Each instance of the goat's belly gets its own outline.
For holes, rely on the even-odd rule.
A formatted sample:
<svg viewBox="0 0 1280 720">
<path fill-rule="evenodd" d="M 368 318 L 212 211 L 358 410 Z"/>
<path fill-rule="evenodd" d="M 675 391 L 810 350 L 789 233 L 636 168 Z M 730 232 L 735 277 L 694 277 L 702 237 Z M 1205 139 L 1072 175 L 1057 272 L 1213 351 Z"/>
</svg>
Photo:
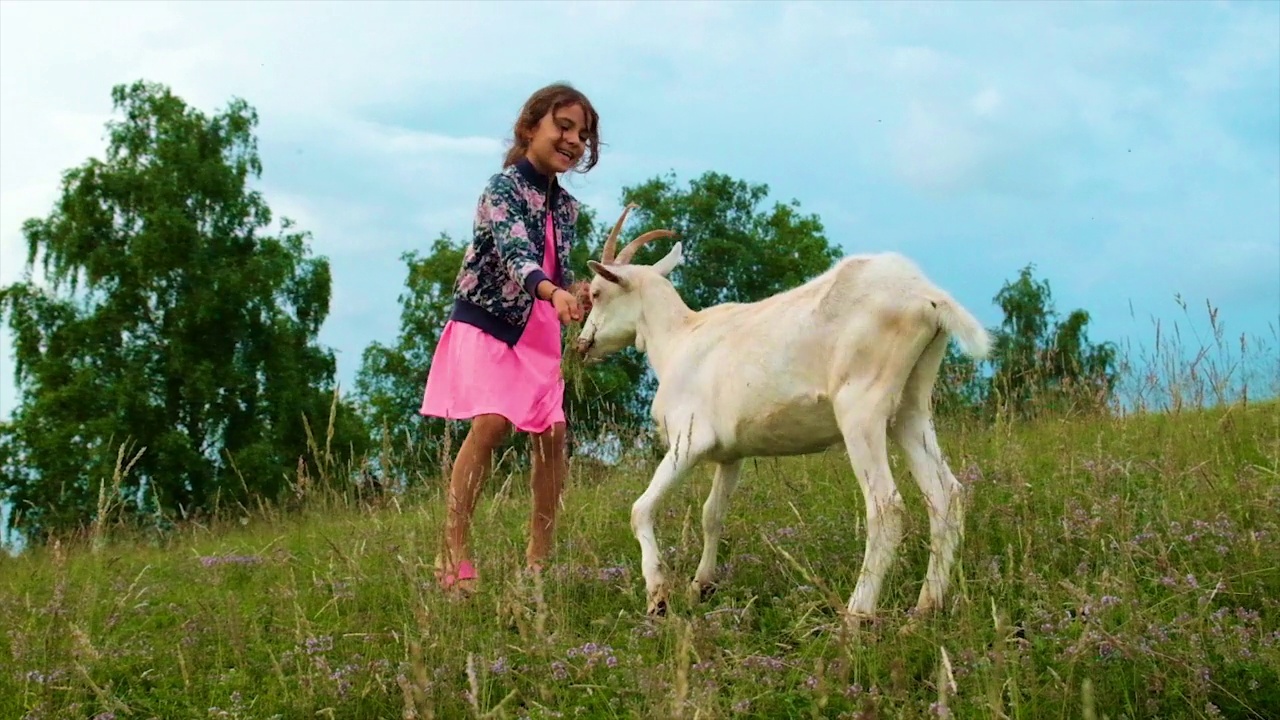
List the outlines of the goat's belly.
<svg viewBox="0 0 1280 720">
<path fill-rule="evenodd" d="M 824 399 L 814 399 L 779 408 L 764 408 L 753 414 L 749 412 L 734 426 L 733 439 L 734 451 L 743 456 L 776 456 L 797 455 L 821 452 L 842 439 L 836 419 L 830 403 Z"/>
</svg>

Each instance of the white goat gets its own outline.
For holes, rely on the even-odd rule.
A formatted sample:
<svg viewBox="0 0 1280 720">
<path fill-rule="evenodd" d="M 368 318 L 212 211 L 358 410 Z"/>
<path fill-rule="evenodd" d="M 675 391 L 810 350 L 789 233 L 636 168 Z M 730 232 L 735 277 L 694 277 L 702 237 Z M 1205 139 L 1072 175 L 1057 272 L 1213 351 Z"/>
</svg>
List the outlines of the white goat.
<svg viewBox="0 0 1280 720">
<path fill-rule="evenodd" d="M 885 437 L 891 437 L 904 449 L 913 475 L 926 499 L 931 530 L 930 559 L 916 608 L 923 612 L 940 607 L 963 532 L 962 488 L 942 457 L 933 424 L 930 396 L 951 335 L 971 358 L 986 356 L 991 340 L 981 324 L 946 292 L 933 285 L 911 261 L 895 253 L 848 256 L 817 277 L 797 287 L 754 303 L 729 303 L 691 312 L 666 276 L 683 260 L 681 242 L 653 266 L 628 264 L 643 243 L 676 234 L 662 229 L 639 236 L 614 257 L 617 234 L 632 204 L 624 210 L 605 245 L 600 262 L 591 261 L 590 308 L 575 349 L 591 363 L 633 344 L 645 354 L 659 384 L 650 410 L 668 449 L 646 490 L 631 507 L 631 526 L 639 544 L 650 615 L 665 615 L 668 596 L 654 533 L 653 514 L 662 497 L 695 465 L 705 459 L 717 464 L 713 484 L 702 510 L 704 546 L 692 587 L 704 599 L 714 590 L 717 549 L 730 497 L 737 483 L 742 459 L 753 456 L 788 456 L 819 452 L 842 440 L 866 501 L 867 540 L 859 579 L 847 605 L 848 619 L 875 614 L 883 577 L 894 562 L 902 535 L 903 500 L 891 475 Z"/>
</svg>

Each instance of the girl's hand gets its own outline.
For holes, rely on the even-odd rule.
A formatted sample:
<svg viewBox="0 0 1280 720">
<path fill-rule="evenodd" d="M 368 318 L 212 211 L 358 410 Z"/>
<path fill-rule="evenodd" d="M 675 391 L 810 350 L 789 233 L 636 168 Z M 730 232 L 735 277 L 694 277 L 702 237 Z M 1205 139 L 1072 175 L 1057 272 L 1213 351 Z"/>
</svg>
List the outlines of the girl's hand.
<svg viewBox="0 0 1280 720">
<path fill-rule="evenodd" d="M 580 306 L 575 295 L 557 287 L 553 292 L 550 299 L 557 312 L 562 325 L 568 325 L 572 322 L 580 321 L 582 317 Z"/>
</svg>

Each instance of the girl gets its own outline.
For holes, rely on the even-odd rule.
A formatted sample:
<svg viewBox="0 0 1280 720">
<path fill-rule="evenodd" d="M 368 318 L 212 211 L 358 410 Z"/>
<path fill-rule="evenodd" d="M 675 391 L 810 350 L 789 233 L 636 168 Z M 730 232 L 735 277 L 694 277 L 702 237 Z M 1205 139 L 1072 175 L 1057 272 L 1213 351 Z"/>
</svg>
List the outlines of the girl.
<svg viewBox="0 0 1280 720">
<path fill-rule="evenodd" d="M 512 428 L 533 434 L 532 509 L 525 563 L 538 571 L 550 551 L 557 507 L 567 471 L 561 324 L 582 319 L 578 297 L 585 283 L 574 284 L 568 261 L 579 211 L 578 201 L 559 186 L 558 175 L 571 170 L 588 171 L 598 162 L 598 114 L 585 96 L 567 84 L 553 84 L 536 91 L 525 103 L 513 127 L 513 145 L 506 155 L 502 171 L 491 177 L 479 199 L 471 240 L 454 287 L 454 306 L 432 359 L 420 413 L 425 416 L 471 420 L 469 431 L 456 456 L 448 492 L 444 552 L 436 561 L 437 575 L 444 587 L 472 591 L 477 575 L 466 544 L 479 488 L 488 472 L 494 449 Z"/>
</svg>

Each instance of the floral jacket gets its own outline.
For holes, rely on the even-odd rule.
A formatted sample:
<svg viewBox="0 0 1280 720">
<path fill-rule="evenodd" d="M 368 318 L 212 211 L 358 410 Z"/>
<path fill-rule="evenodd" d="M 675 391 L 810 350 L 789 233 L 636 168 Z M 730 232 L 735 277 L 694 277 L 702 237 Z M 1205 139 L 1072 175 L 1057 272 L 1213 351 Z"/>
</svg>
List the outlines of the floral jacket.
<svg viewBox="0 0 1280 720">
<path fill-rule="evenodd" d="M 549 280 L 567 291 L 574 280 L 568 263 L 580 206 L 576 199 L 523 158 L 491 177 L 479 199 L 473 225 L 473 234 L 454 286 L 454 304 L 450 319 L 475 326 L 513 347 L 519 341 L 537 298 L 534 290 L 542 280 Z M 548 277 L 542 269 L 547 208 L 554 213 L 556 265 L 555 277 Z"/>
</svg>

